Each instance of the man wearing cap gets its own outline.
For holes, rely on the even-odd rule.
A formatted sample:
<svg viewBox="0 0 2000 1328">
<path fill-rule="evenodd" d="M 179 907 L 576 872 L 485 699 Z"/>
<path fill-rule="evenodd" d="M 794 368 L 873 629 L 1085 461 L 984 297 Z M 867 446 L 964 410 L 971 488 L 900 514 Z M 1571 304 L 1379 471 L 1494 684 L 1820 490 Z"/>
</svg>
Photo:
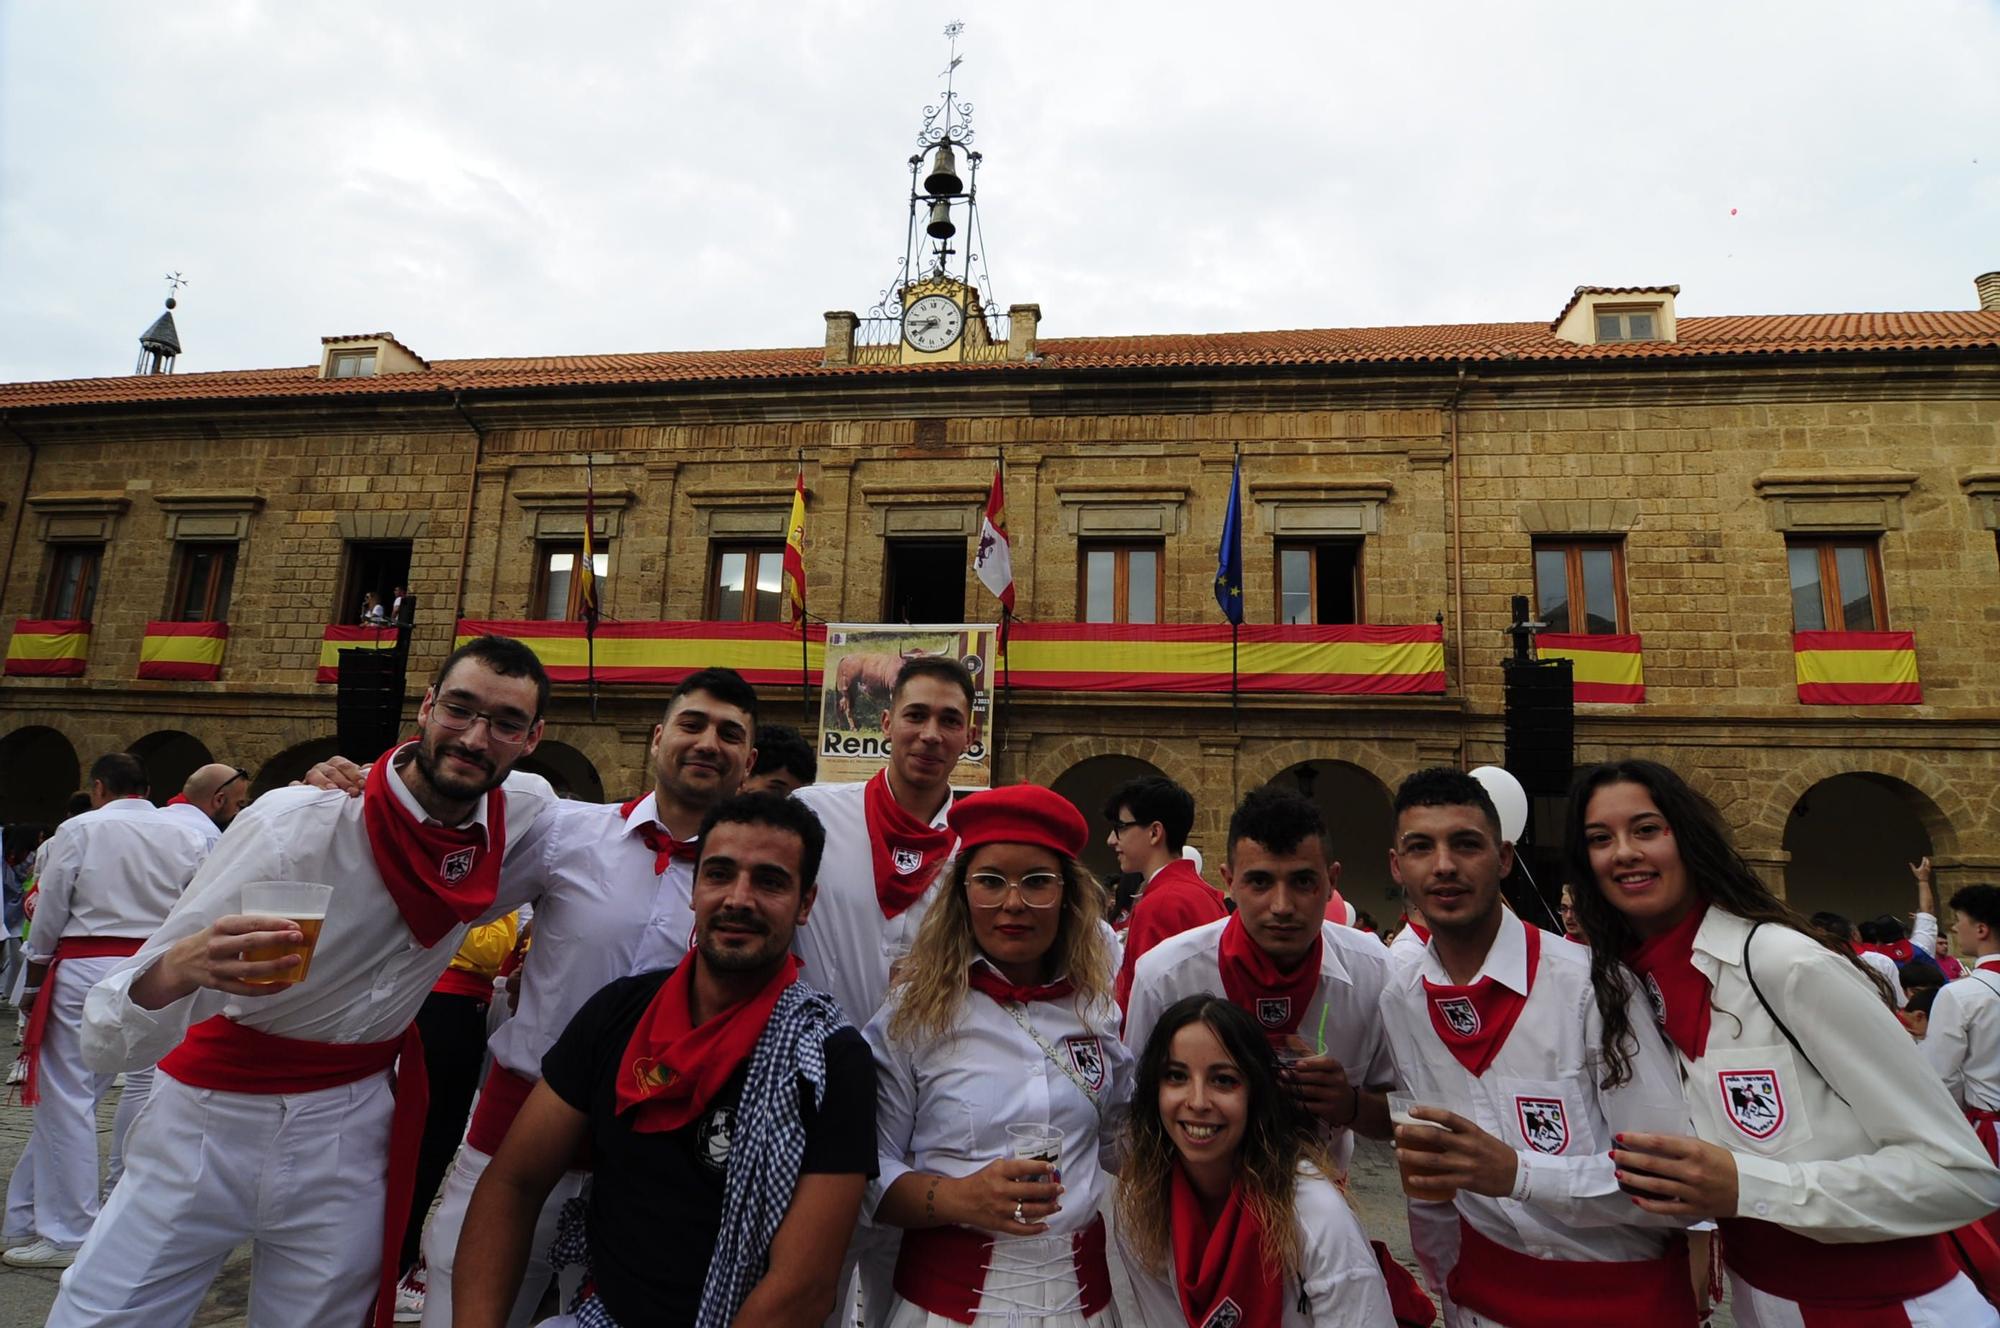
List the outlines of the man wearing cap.
<svg viewBox="0 0 2000 1328">
<path fill-rule="evenodd" d="M 249 789 L 246 771 L 221 763 L 212 763 L 201 767 L 188 777 L 180 793 L 174 796 L 161 810 L 171 818 L 187 825 L 202 837 L 206 847 L 211 849 L 247 802 Z"/>
</svg>

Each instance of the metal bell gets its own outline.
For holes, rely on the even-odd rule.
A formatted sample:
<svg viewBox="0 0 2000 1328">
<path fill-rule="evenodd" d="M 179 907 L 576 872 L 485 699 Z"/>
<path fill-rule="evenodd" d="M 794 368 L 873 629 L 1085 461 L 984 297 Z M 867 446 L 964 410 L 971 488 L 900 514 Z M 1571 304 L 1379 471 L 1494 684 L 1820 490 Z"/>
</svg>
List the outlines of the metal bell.
<svg viewBox="0 0 2000 1328">
<path fill-rule="evenodd" d="M 951 218 L 949 205 L 944 199 L 937 199 L 932 205 L 926 231 L 930 237 L 941 240 L 946 239 L 955 234 L 956 226 Z"/>
<path fill-rule="evenodd" d="M 963 190 L 962 181 L 956 170 L 955 156 L 949 144 L 943 144 L 938 147 L 931 172 L 924 182 L 925 191 L 934 198 L 960 194 Z"/>
</svg>

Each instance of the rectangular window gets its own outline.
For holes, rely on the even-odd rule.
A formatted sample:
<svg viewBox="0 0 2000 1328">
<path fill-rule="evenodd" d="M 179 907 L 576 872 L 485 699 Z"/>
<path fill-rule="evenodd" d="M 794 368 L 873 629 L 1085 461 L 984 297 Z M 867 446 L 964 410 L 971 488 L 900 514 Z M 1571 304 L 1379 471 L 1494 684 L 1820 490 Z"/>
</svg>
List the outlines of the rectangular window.
<svg viewBox="0 0 2000 1328">
<path fill-rule="evenodd" d="M 1595 313 L 1596 339 L 1598 343 L 1649 341 L 1659 339 L 1657 306 L 1626 309 L 1606 308 L 1600 305 Z"/>
<path fill-rule="evenodd" d="M 539 547 L 539 558 L 532 616 L 541 620 L 574 620 L 583 617 L 582 581 L 576 574 L 582 558 L 582 544 L 543 542 Z M 601 610 L 609 563 L 608 547 L 593 548 L 592 567 L 598 586 L 598 601 Z"/>
<path fill-rule="evenodd" d="M 331 354 L 329 376 L 337 379 L 375 376 L 377 351 L 371 350 L 335 351 Z"/>
<path fill-rule="evenodd" d="M 962 622 L 965 614 L 966 544 L 963 538 L 949 539 L 893 539 L 886 541 L 884 622 L 948 624 Z"/>
<path fill-rule="evenodd" d="M 52 549 L 49 577 L 44 597 L 42 618 L 58 620 L 91 620 L 104 548 L 100 545 L 54 545 Z"/>
<path fill-rule="evenodd" d="M 1883 598 L 1878 547 L 1875 541 L 1791 540 L 1787 549 L 1796 630 L 1887 631 L 1887 616 Z"/>
<path fill-rule="evenodd" d="M 236 543 L 201 543 L 183 542 L 178 547 L 178 562 L 169 616 L 171 620 L 183 622 L 219 622 L 227 620 L 238 548 Z"/>
<path fill-rule="evenodd" d="M 1084 622 L 1145 624 L 1158 623 L 1162 615 L 1161 545 L 1155 544 L 1099 544 L 1080 547 L 1079 619 Z"/>
<path fill-rule="evenodd" d="M 371 594 L 385 621 L 397 587 L 407 588 L 412 558 L 411 541 L 397 541 L 350 541 L 345 545 L 340 586 L 329 622 L 338 625 L 361 624 Z"/>
<path fill-rule="evenodd" d="M 709 621 L 748 622 L 776 622 L 788 620 L 783 585 L 783 544 L 762 544 L 758 545 L 718 545 L 714 548 L 706 614 Z"/>
<path fill-rule="evenodd" d="M 1537 543 L 1534 549 L 1537 618 L 1553 633 L 1614 634 L 1629 631 L 1622 546 L 1622 541 L 1565 541 Z"/>
<path fill-rule="evenodd" d="M 1362 622 L 1361 542 L 1349 541 L 1290 542 L 1277 544 L 1277 622 L 1287 625 L 1350 625 Z"/>
</svg>

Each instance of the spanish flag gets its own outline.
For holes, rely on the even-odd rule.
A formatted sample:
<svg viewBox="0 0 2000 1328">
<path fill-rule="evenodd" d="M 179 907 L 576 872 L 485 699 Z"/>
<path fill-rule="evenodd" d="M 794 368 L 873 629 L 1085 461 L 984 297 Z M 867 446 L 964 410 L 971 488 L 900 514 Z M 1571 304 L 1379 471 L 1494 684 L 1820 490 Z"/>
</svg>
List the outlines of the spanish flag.
<svg viewBox="0 0 2000 1328">
<path fill-rule="evenodd" d="M 1241 633 L 1236 681 L 1243 691 L 1365 695 L 1439 694 L 1446 690 L 1441 626 L 1320 626 L 1028 623 L 1016 623 L 1009 647 L 1011 682 L 1015 688 L 1083 691 L 1228 692 L 1232 677 L 1232 631 Z"/>
<path fill-rule="evenodd" d="M 192 681 L 213 681 L 219 679 L 229 628 L 225 622 L 184 622 L 154 621 L 148 623 L 142 643 L 137 678 L 144 679 Z"/>
<path fill-rule="evenodd" d="M 1795 655 L 1799 700 L 1806 704 L 1861 705 L 1922 704 L 1912 632 L 1853 632 L 1805 631 L 1795 633 Z"/>
<path fill-rule="evenodd" d="M 1537 654 L 1544 658 L 1568 658 L 1573 664 L 1573 700 L 1578 703 L 1609 703 L 1638 704 L 1645 700 L 1641 638 L 1638 634 L 1571 634 L 1541 633 L 1536 640 Z"/>
<path fill-rule="evenodd" d="M 797 476 L 794 498 L 788 523 L 782 566 L 783 581 L 790 609 L 790 621 L 796 624 L 804 619 L 807 611 L 807 579 L 804 564 L 804 528 L 806 513 L 805 491 L 802 470 Z"/>
<path fill-rule="evenodd" d="M 17 619 L 5 659 L 4 673 L 9 676 L 73 677 L 85 674 L 92 624 L 84 620 L 41 620 Z"/>
<path fill-rule="evenodd" d="M 391 649 L 396 645 L 398 634 L 395 627 L 355 626 L 329 625 L 324 632 L 315 681 L 319 683 L 332 684 L 338 681 L 339 651 L 343 649 Z"/>
<path fill-rule="evenodd" d="M 703 667 L 724 666 L 735 669 L 753 686 L 797 684 L 800 678 L 800 631 L 788 624 L 690 621 L 620 621 L 599 623 L 594 640 L 596 677 L 601 682 L 675 685 Z M 483 634 L 514 638 L 533 649 L 554 682 L 582 682 L 588 679 L 590 653 L 584 623 L 575 621 L 506 620 L 460 620 L 457 625 L 457 646 Z M 816 684 L 824 662 L 825 626 L 812 626 L 807 631 L 808 673 Z"/>
</svg>

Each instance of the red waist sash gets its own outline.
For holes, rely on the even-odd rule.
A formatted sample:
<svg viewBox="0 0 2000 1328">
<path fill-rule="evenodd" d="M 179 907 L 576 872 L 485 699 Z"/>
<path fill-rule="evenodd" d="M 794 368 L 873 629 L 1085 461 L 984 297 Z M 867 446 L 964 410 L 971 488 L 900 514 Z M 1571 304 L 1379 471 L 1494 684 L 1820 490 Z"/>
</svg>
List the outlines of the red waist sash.
<svg viewBox="0 0 2000 1328">
<path fill-rule="evenodd" d="M 489 1157 L 496 1155 L 509 1128 L 537 1082 L 513 1072 L 495 1061 L 482 1085 L 468 1129 L 465 1143 Z"/>
<path fill-rule="evenodd" d="M 975 1321 L 995 1240 L 990 1234 L 958 1225 L 905 1230 L 894 1271 L 894 1291 L 903 1299 L 927 1311 L 970 1326 Z M 1113 1299 L 1106 1255 L 1106 1226 L 1101 1216 L 1072 1236 L 1072 1258 L 1085 1318 L 1100 1313 Z"/>
<path fill-rule="evenodd" d="M 1600 1328 L 1609 1323 L 1628 1328 L 1686 1328 L 1698 1321 L 1684 1233 L 1674 1233 L 1665 1252 L 1655 1259 L 1610 1261 L 1544 1259 L 1521 1253 L 1488 1238 L 1461 1215 L 1459 1259 L 1446 1280 L 1451 1301 L 1516 1328 Z"/>
<path fill-rule="evenodd" d="M 59 939 L 46 971 L 27 1026 L 22 1034 L 22 1056 L 27 1066 L 21 1097 L 23 1105 L 33 1106 L 39 1102 L 39 1057 L 55 989 L 58 969 L 65 959 L 128 957 L 136 953 L 145 943 L 143 938 L 79 936 Z"/>
<path fill-rule="evenodd" d="M 484 1002 L 490 1002 L 493 996 L 494 978 L 473 971 L 461 969 L 448 969 L 438 980 L 432 989 L 434 994 L 444 994 L 468 996 Z"/>
<path fill-rule="evenodd" d="M 192 1027 L 181 1045 L 158 1064 L 162 1072 L 191 1087 L 256 1095 L 275 1095 L 312 1092 L 354 1083 L 395 1067 L 397 1079 L 385 1171 L 385 1207 L 378 1295 L 373 1322 L 376 1328 L 390 1328 L 393 1319 L 400 1249 L 414 1189 L 416 1166 L 428 1105 L 428 1082 L 420 1035 L 413 1023 L 400 1038 L 375 1043 L 337 1044 L 287 1038 L 247 1027 L 217 1015 Z"/>
<path fill-rule="evenodd" d="M 2000 1112 L 1968 1107 L 1962 1109 L 1965 1116 L 1986 1149 L 1991 1160 L 2000 1163 Z"/>
<path fill-rule="evenodd" d="M 1768 1221 L 1736 1218 L 1719 1221 L 1724 1263 L 1754 1289 L 1811 1308 L 1858 1310 L 1899 1308 L 1904 1301 L 1935 1291 L 1959 1274 L 1946 1237 L 1939 1235 L 1893 1239 L 1862 1243 L 1823 1243 Z M 1873 1320 L 1855 1318 L 1855 1328 L 1865 1328 Z M 1907 1324 L 1906 1317 L 1881 1322 Z"/>
</svg>

